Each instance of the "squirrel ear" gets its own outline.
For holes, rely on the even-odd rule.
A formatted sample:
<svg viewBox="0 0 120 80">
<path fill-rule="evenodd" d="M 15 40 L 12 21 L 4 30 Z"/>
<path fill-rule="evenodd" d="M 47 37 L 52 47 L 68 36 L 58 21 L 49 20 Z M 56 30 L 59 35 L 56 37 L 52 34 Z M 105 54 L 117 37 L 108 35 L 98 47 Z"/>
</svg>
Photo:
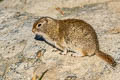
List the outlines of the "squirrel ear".
<svg viewBox="0 0 120 80">
<path fill-rule="evenodd" d="M 55 20 L 49 17 L 46 17 L 47 24 L 48 23 L 54 22 L 52 21 Z"/>
</svg>

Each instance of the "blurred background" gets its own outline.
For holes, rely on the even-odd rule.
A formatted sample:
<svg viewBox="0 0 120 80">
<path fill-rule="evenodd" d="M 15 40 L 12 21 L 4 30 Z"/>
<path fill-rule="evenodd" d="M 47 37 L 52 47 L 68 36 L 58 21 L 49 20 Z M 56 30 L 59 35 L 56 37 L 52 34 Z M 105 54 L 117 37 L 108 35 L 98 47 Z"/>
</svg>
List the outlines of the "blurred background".
<svg viewBox="0 0 120 80">
<path fill-rule="evenodd" d="M 14 9 L 18 11 L 21 11 L 36 14 L 34 15 L 45 16 L 54 16 L 54 17 L 59 13 L 54 9 L 58 7 L 63 9 L 64 8 L 71 8 L 68 10 L 72 9 L 70 10 L 79 9 L 85 7 L 91 6 L 91 7 L 96 5 L 99 4 L 106 4 L 107 7 L 108 5 L 108 9 L 114 12 L 120 12 L 120 4 L 119 0 L 74 0 L 76 1 L 72 0 L 0 0 L 1 2 L 0 7 L 3 8 L 10 9 L 8 8 Z"/>
</svg>

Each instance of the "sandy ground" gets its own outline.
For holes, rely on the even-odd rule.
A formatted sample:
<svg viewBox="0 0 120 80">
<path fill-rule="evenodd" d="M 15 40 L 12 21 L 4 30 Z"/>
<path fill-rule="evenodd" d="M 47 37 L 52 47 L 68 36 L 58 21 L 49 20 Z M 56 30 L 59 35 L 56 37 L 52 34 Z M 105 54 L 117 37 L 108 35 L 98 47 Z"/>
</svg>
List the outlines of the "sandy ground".
<svg viewBox="0 0 120 80">
<path fill-rule="evenodd" d="M 35 74 L 37 75 L 37 79 L 39 79 L 41 75 L 45 72 L 46 72 L 43 77 L 42 80 L 120 80 L 120 46 L 120 1 L 118 0 L 75 0 L 40 0 L 5 0 L 0 2 L 0 80 L 31 80 L 32 78 Z M 72 18 L 81 19 L 87 22 L 92 25 L 96 32 L 97 33 L 100 45 L 100 49 L 105 52 L 114 57 L 115 61 L 118 63 L 116 67 L 112 69 L 112 67 L 102 60 L 95 56 L 87 57 L 72 57 L 68 54 L 69 55 L 60 55 L 58 50 L 57 52 L 55 48 L 54 48 L 48 44 L 41 40 L 34 40 L 35 36 L 31 31 L 33 23 L 42 16 L 48 16 L 52 17 L 56 19 L 63 19 Z M 57 10 L 55 9 L 59 7 L 64 13 L 64 15 L 63 15 Z"/>
</svg>

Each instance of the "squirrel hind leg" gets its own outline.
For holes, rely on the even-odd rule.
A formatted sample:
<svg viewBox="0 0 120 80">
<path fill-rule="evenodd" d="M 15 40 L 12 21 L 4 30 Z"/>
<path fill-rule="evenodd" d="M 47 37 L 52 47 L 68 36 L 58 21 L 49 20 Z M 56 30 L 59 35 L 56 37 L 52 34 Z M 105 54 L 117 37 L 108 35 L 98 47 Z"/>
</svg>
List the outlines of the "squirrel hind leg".
<svg viewBox="0 0 120 80">
<path fill-rule="evenodd" d="M 75 53 L 70 54 L 75 57 L 78 56 L 82 57 L 87 56 L 88 56 L 87 52 L 82 50 L 83 49 L 75 49 L 74 51 Z"/>
</svg>

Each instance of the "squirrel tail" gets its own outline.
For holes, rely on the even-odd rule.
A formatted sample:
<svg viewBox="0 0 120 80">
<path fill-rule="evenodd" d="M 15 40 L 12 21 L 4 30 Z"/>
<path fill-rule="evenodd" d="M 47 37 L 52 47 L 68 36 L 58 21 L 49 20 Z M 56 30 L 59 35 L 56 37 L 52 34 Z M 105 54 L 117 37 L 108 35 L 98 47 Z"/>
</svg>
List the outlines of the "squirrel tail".
<svg viewBox="0 0 120 80">
<path fill-rule="evenodd" d="M 116 65 L 116 63 L 114 59 L 109 55 L 101 51 L 97 51 L 95 52 L 96 56 L 97 56 L 108 63 L 109 64 L 113 67 L 117 66 Z"/>
</svg>

